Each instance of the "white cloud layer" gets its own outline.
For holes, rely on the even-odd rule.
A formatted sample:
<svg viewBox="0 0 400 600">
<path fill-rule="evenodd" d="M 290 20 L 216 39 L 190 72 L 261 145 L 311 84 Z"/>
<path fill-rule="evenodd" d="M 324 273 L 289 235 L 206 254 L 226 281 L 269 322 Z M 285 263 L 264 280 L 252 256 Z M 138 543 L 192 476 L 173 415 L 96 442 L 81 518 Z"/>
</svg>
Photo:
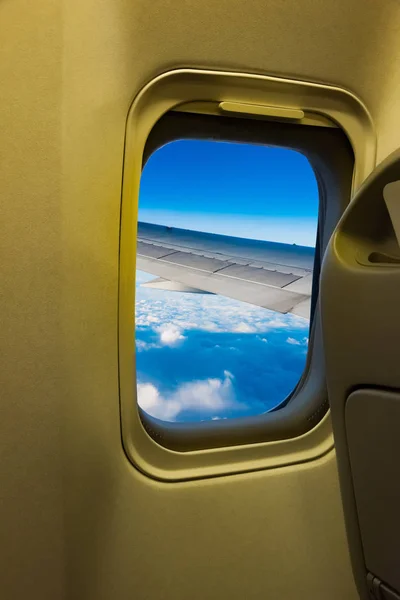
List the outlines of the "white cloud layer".
<svg viewBox="0 0 400 600">
<path fill-rule="evenodd" d="M 284 315 L 259 307 L 220 296 L 214 295 L 188 294 L 140 287 L 140 283 L 152 279 L 152 276 L 138 271 L 136 295 L 136 327 L 141 328 L 151 327 L 160 334 L 160 343 L 167 345 L 173 345 L 184 339 L 184 333 L 194 329 L 219 333 L 234 333 L 243 334 L 266 333 L 273 330 L 297 329 L 307 331 L 309 320 L 290 314 Z"/>
<path fill-rule="evenodd" d="M 180 412 L 194 410 L 199 413 L 204 413 L 207 417 L 211 413 L 240 407 L 242 405 L 236 399 L 232 374 L 228 371 L 224 371 L 224 378 L 211 378 L 183 383 L 173 392 L 164 395 L 151 383 L 138 383 L 137 387 L 138 401 L 139 406 L 150 415 L 165 421 L 175 421 Z M 213 419 L 220 418 L 217 413 Z"/>
<path fill-rule="evenodd" d="M 138 391 L 138 404 L 149 414 L 164 421 L 217 419 L 226 418 L 226 415 L 242 414 L 247 411 L 254 393 L 253 384 L 243 393 L 243 381 L 239 376 L 242 368 L 239 348 L 246 336 L 252 334 L 273 353 L 276 346 L 274 332 L 280 332 L 279 343 L 281 349 L 286 343 L 293 346 L 292 350 L 285 348 L 288 355 L 304 355 L 307 351 L 309 321 L 293 315 L 284 315 L 259 307 L 220 296 L 182 293 L 140 287 L 139 283 L 153 279 L 151 275 L 139 272 L 136 293 L 136 347 L 139 354 L 151 349 L 174 348 L 175 355 L 181 359 L 185 351 L 185 340 L 193 338 L 191 332 L 199 331 L 222 334 L 235 334 L 225 338 L 221 335 L 213 349 L 221 347 L 230 350 L 230 359 L 226 364 L 237 376 L 237 382 L 230 371 L 220 372 L 213 369 L 196 370 L 196 380 L 181 382 L 190 378 L 184 363 L 180 374 L 178 368 L 170 379 L 166 377 L 159 383 L 157 368 L 152 372 L 144 354 L 137 361 Z M 204 350 L 199 346 L 199 352 L 192 360 L 211 360 L 208 347 Z M 160 352 L 161 359 L 172 361 L 171 352 Z M 259 365 L 257 373 L 262 372 L 264 365 Z M 215 335 L 209 335 L 211 339 L 216 340 Z M 258 397 L 265 398 L 263 391 Z M 180 385 L 176 380 L 176 376 L 181 380 Z M 201 340 L 208 336 L 201 335 Z M 256 394 L 253 398 L 258 401 Z"/>
<path fill-rule="evenodd" d="M 291 345 L 302 346 L 307 346 L 308 344 L 308 337 L 304 337 L 300 340 L 295 338 L 289 337 L 288 337 L 286 341 L 287 343 Z"/>
<path fill-rule="evenodd" d="M 136 348 L 138 352 L 142 352 L 148 350 L 157 348 L 161 347 L 157 344 L 148 342 L 138 339 L 140 340 L 136 340 Z"/>
<path fill-rule="evenodd" d="M 172 323 L 166 323 L 158 328 L 158 332 L 160 335 L 160 340 L 162 344 L 169 346 L 174 346 L 180 341 L 184 340 L 186 338 L 182 334 L 181 329 Z"/>
</svg>

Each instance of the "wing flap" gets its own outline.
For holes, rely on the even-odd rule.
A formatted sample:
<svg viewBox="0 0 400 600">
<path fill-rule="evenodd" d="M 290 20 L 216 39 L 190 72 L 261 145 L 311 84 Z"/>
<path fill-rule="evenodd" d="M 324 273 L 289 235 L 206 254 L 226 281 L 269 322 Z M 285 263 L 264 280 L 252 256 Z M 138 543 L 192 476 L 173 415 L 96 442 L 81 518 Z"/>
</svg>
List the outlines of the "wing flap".
<svg viewBox="0 0 400 600">
<path fill-rule="evenodd" d="M 137 268 L 156 276 L 178 282 L 184 285 L 211 293 L 218 294 L 269 309 L 284 313 L 291 312 L 294 307 L 304 300 L 310 299 L 310 295 L 288 291 L 284 288 L 275 287 L 226 276 L 222 272 L 211 273 L 165 261 L 161 259 L 154 259 L 137 255 Z"/>
<path fill-rule="evenodd" d="M 141 284 L 141 287 L 171 291 L 175 291 L 187 293 L 204 294 L 212 294 L 209 292 L 196 288 L 191 287 L 178 282 L 159 277 L 155 279 Z"/>
<path fill-rule="evenodd" d="M 262 267 L 254 267 L 247 265 L 232 264 L 219 271 L 222 274 L 229 277 L 233 277 L 251 282 L 274 286 L 282 288 L 299 279 L 299 276 L 291 274 L 283 273 L 277 270 L 273 270 Z"/>
<path fill-rule="evenodd" d="M 231 263 L 225 260 L 221 260 L 219 259 L 206 257 L 202 255 L 186 252 L 176 252 L 176 253 L 166 256 L 164 260 L 175 264 L 192 268 L 211 273 L 216 272 L 230 265 Z"/>
<path fill-rule="evenodd" d="M 166 246 L 158 245 L 153 244 L 139 240 L 138 239 L 137 246 L 137 253 L 146 256 L 156 258 L 156 259 L 165 257 L 172 254 L 176 253 L 177 251 L 171 248 Z"/>
<path fill-rule="evenodd" d="M 185 291 L 193 290 L 222 295 L 283 313 L 291 312 L 305 317 L 309 316 L 312 280 L 313 249 L 288 245 L 242 239 L 151 225 L 139 223 L 137 253 L 137 268 L 169 281 L 155 283 L 152 287 Z"/>
</svg>

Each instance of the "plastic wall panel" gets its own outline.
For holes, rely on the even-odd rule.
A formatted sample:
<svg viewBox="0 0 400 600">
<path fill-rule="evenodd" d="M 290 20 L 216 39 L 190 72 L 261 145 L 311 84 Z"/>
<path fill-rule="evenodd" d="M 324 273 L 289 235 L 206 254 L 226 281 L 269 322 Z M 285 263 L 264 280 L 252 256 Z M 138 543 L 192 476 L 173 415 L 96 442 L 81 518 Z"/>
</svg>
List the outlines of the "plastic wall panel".
<svg viewBox="0 0 400 600">
<path fill-rule="evenodd" d="M 363 388 L 354 392 L 347 398 L 345 412 L 346 430 L 356 503 L 364 556 L 367 570 L 399 592 L 400 588 L 399 555 L 400 545 L 400 487 L 398 473 L 398 458 L 400 454 L 400 438 L 399 434 L 400 414 L 400 394 L 384 390 Z"/>
<path fill-rule="evenodd" d="M 321 81 L 350 88 L 366 102 L 378 126 L 380 159 L 398 145 L 398 110 L 399 4 L 394 0 L 298 1 L 228 0 L 220 2 L 117 0 L 28 1 L 4 0 L 0 5 L 2 36 L 0 61 L 1 157 L 1 256 L 2 284 L 0 302 L 2 320 L 1 401 L 1 591 L 3 599 L 74 599 L 176 598 L 261 598 L 355 598 L 344 536 L 334 456 L 295 470 L 287 469 L 175 487 L 149 481 L 129 466 L 120 448 L 117 365 L 117 280 L 120 185 L 125 119 L 131 100 L 146 81 L 172 67 L 191 66 L 250 71 Z"/>
<path fill-rule="evenodd" d="M 376 523 L 367 526 L 365 517 L 361 524 L 356 495 L 356 481 L 349 452 L 351 442 L 346 427 L 346 400 L 351 392 L 365 387 L 399 389 L 400 381 L 398 358 L 400 287 L 400 250 L 384 199 L 383 190 L 388 183 L 399 180 L 400 174 L 400 150 L 397 150 L 378 166 L 362 185 L 343 216 L 331 240 L 324 259 L 321 278 L 321 297 L 323 332 L 328 388 L 348 534 L 352 558 L 358 585 L 363 597 L 368 598 L 366 583 L 366 557 L 363 546 L 363 535 L 367 539 Z M 365 418 L 359 422 L 360 433 L 368 427 L 372 427 L 373 415 L 380 420 L 396 414 L 392 404 L 388 404 L 386 412 L 366 402 Z M 393 452 L 387 452 L 387 461 L 398 460 L 397 445 L 393 445 Z M 370 444 L 379 444 L 379 435 L 383 440 L 386 434 L 378 429 Z M 381 480 L 391 463 L 387 462 L 384 470 L 377 474 L 377 480 Z M 379 454 L 373 455 L 372 449 L 365 454 L 377 461 Z M 389 503 L 387 518 L 394 515 L 394 510 Z M 389 529 L 386 524 L 381 532 L 382 540 Z M 379 501 L 376 505 L 377 514 L 384 509 Z M 388 430 L 388 440 L 393 439 L 394 431 Z M 353 415 L 352 438 L 356 429 Z M 399 428 L 400 423 L 395 420 L 392 425 Z M 397 520 L 393 521 L 393 532 L 397 527 Z M 388 537 L 388 553 L 392 543 Z M 357 451 L 357 457 L 361 452 L 361 446 Z"/>
<path fill-rule="evenodd" d="M 40 599 L 59 599 L 64 597 L 64 552 L 62 468 L 62 409 L 63 391 L 67 384 L 63 361 L 62 325 L 60 317 L 62 270 L 62 220 L 60 200 L 61 150 L 61 122 L 60 118 L 62 59 L 61 4 L 45 0 L 34 4 L 24 0 L 13 0 L 0 3 L 0 280 L 0 595 L 5 600 Z"/>
</svg>

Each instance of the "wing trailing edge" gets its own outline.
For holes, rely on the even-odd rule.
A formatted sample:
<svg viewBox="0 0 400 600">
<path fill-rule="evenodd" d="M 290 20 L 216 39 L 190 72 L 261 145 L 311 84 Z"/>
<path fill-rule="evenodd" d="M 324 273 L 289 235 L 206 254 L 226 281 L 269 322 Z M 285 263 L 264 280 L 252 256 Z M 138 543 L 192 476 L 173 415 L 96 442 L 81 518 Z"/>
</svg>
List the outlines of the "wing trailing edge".
<svg viewBox="0 0 400 600">
<path fill-rule="evenodd" d="M 309 319 L 310 311 L 314 249 L 293 245 L 273 243 L 192 231 L 143 223 L 138 223 L 137 268 L 158 277 L 154 280 L 141 285 L 148 287 L 193 293 L 218 294 L 282 313 L 291 313 Z"/>
</svg>

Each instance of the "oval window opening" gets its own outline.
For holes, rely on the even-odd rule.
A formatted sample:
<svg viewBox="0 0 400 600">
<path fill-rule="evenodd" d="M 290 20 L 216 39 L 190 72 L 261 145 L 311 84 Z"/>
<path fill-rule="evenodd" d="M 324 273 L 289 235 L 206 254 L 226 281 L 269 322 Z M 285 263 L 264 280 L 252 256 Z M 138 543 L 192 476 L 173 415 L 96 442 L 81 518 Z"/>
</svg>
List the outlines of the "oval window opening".
<svg viewBox="0 0 400 600">
<path fill-rule="evenodd" d="M 292 393 L 303 373 L 307 357 L 313 265 L 318 218 L 319 195 L 315 175 L 307 158 L 295 150 L 252 144 L 198 140 L 179 140 L 167 144 L 153 153 L 143 169 L 140 188 L 136 284 L 136 364 L 138 403 L 147 414 L 167 422 L 199 422 L 261 414 L 276 408 Z"/>
</svg>

